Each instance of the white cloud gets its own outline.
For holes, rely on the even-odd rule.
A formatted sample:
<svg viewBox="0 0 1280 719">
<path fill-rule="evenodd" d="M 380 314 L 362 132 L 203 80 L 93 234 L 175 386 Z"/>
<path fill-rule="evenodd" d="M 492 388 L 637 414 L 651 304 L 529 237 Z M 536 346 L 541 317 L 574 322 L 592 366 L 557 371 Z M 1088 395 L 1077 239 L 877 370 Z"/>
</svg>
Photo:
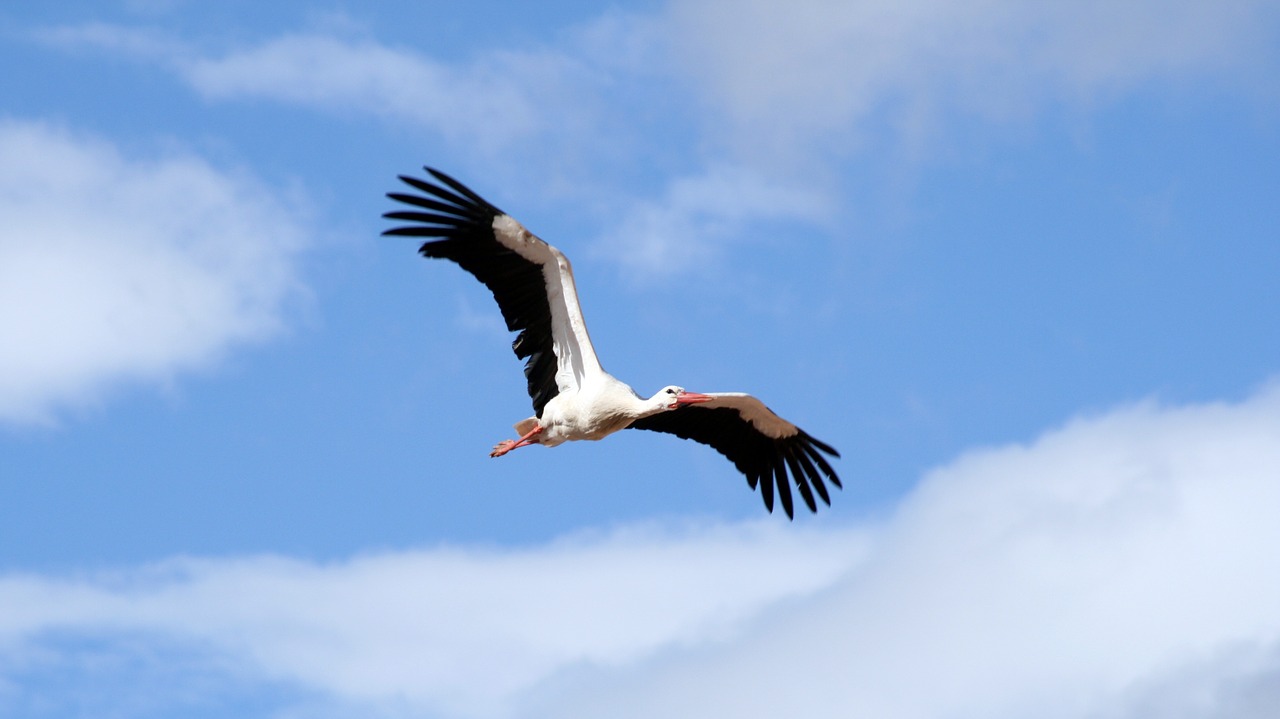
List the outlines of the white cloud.
<svg viewBox="0 0 1280 719">
<path fill-rule="evenodd" d="M 177 372 L 206 364 L 231 345 L 268 336 L 279 329 L 282 304 L 300 289 L 292 262 L 304 239 L 296 206 L 251 178 L 215 169 L 196 156 L 177 154 L 158 159 L 129 159 L 107 143 L 32 122 L 0 121 L 0 271 L 0 423 L 51 422 L 59 409 L 83 406 L 119 380 L 165 380 Z"/>
<path fill-rule="evenodd" d="M 204 660 L 187 662 L 192 685 L 207 674 L 298 685 L 359 716 L 775 716 L 973 717 L 1265 717 L 1280 711 L 1280 540 L 1280 389 L 1277 384 L 1240 403 L 1165 408 L 1150 402 L 1073 422 L 1029 444 L 972 452 L 929 474 L 885 522 L 860 528 L 767 524 L 678 531 L 656 527 L 574 537 L 548 546 L 518 550 L 450 548 L 381 554 L 325 565 L 280 558 L 179 560 L 109 575 L 58 578 L 12 574 L 0 580 L 0 668 L 75 662 L 78 636 L 145 657 L 163 649 Z M 13 682 L 10 702 L 24 690 Z"/>
</svg>

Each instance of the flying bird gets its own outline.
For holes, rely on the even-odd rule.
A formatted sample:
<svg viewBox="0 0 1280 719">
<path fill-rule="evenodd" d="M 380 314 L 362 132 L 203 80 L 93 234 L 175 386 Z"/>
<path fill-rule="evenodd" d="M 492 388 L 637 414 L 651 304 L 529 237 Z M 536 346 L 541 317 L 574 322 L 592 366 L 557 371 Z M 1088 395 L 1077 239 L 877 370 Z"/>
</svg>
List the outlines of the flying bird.
<svg viewBox="0 0 1280 719">
<path fill-rule="evenodd" d="M 563 253 L 528 231 L 520 223 L 453 178 L 427 166 L 433 182 L 402 175 L 399 179 L 420 193 L 388 193 L 388 197 L 415 209 L 386 212 L 384 218 L 411 223 L 384 231 L 384 235 L 431 238 L 419 248 L 423 256 L 451 260 L 476 277 L 493 293 L 509 331 L 519 332 L 512 346 L 517 357 L 526 360 L 524 369 L 535 415 L 514 425 L 518 438 L 501 441 L 490 454 L 494 458 L 533 443 L 551 447 L 572 440 L 598 440 L 622 429 L 640 429 L 666 433 L 711 446 L 737 466 L 753 490 L 758 487 L 767 511 L 772 512 L 776 495 L 789 519 L 793 517 L 792 483 L 811 512 L 817 512 L 815 496 L 830 506 L 830 496 L 825 481 L 842 488 L 839 478 L 824 454 L 839 457 L 837 451 L 774 413 L 758 399 L 745 393 L 696 393 L 671 384 L 647 399 L 602 369 L 589 336 L 577 294 L 570 262 Z"/>
</svg>

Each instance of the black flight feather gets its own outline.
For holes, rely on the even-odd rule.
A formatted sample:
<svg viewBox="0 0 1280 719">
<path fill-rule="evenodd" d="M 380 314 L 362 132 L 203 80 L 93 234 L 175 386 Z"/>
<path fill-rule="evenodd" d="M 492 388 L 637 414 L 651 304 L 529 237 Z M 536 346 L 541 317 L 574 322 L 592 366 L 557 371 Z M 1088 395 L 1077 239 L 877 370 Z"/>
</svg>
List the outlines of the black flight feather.
<svg viewBox="0 0 1280 719">
<path fill-rule="evenodd" d="M 386 230 L 384 235 L 440 238 L 423 243 L 419 251 L 425 257 L 451 260 L 476 277 L 492 292 L 509 330 L 519 332 L 511 347 L 519 359 L 527 359 L 525 370 L 528 389 L 536 415 L 540 417 L 545 406 L 559 391 L 555 378 L 557 366 L 551 334 L 551 314 L 542 267 L 503 245 L 494 235 L 493 220 L 505 213 L 450 176 L 429 167 L 424 169 L 444 187 L 422 179 L 400 175 L 404 183 L 425 194 L 387 193 L 390 199 L 431 212 L 399 210 L 385 213 L 384 218 L 415 223 Z"/>
<path fill-rule="evenodd" d="M 816 489 L 826 505 L 831 503 L 823 481 L 823 475 L 838 487 L 842 486 L 834 471 L 821 453 L 839 457 L 838 452 L 802 431 L 788 437 L 772 438 L 762 433 L 735 408 L 689 405 L 675 410 L 665 411 L 634 421 L 629 428 L 663 432 L 709 445 L 732 462 L 745 475 L 750 486 L 759 489 L 766 508 L 772 513 L 775 494 L 788 517 L 792 519 L 794 513 L 791 485 L 794 481 L 809 511 L 816 511 L 817 506 L 811 488 Z"/>
</svg>

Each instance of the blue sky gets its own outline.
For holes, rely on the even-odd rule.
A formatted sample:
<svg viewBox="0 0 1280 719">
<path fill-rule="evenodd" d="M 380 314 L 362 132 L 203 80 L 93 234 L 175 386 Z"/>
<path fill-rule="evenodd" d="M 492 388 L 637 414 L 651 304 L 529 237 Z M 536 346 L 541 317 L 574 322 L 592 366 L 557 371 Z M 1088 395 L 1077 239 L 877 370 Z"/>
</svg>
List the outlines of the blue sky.
<svg viewBox="0 0 1280 719">
<path fill-rule="evenodd" d="M 1280 193 L 1280 16 L 1270 2 L 833 2 L 465 3 L 273 3 L 128 0 L 1 9 L 0 192 L 0 717 L 520 717 L 524 716 L 1271 717 L 1280 700 L 1280 532 L 1268 509 L 1280 505 L 1280 239 L 1274 205 Z M 491 460 L 486 453 L 531 408 L 493 300 L 456 266 L 418 259 L 413 241 L 379 237 L 396 176 L 427 163 L 455 175 L 573 258 L 587 318 L 604 367 L 645 394 L 672 382 L 696 391 L 748 391 L 838 450 L 845 487 L 817 516 L 769 516 L 734 468 L 708 448 L 638 432 Z"/>
</svg>

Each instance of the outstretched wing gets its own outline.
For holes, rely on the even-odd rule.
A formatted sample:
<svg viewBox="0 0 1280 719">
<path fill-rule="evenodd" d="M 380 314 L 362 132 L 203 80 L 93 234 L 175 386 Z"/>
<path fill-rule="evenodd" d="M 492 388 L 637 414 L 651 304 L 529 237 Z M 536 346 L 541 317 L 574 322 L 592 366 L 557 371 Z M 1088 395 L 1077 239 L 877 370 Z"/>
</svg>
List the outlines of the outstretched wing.
<svg viewBox="0 0 1280 719">
<path fill-rule="evenodd" d="M 667 433 L 709 445 L 726 457 L 745 475 L 751 488 L 759 487 L 766 508 L 772 513 L 775 493 L 789 519 L 793 516 L 792 481 L 811 512 L 816 512 L 815 492 L 828 507 L 831 500 L 823 477 L 837 487 L 842 487 L 840 480 L 823 454 L 839 457 L 838 452 L 772 412 L 758 398 L 742 393 L 711 393 L 712 400 L 656 414 L 633 422 L 629 427 Z"/>
<path fill-rule="evenodd" d="M 480 280 L 492 292 L 510 331 L 520 331 L 512 346 L 518 358 L 526 359 L 525 372 L 535 412 L 540 417 L 546 404 L 560 392 L 577 390 L 589 374 L 602 372 L 586 330 L 569 261 L 561 252 L 535 236 L 515 220 L 451 177 L 429 167 L 424 169 L 440 184 L 400 175 L 401 180 L 422 194 L 388 193 L 389 198 L 419 209 L 387 212 L 383 217 L 413 223 L 384 231 L 384 235 L 439 238 L 425 242 L 419 250 L 425 257 L 451 259 Z"/>
</svg>

